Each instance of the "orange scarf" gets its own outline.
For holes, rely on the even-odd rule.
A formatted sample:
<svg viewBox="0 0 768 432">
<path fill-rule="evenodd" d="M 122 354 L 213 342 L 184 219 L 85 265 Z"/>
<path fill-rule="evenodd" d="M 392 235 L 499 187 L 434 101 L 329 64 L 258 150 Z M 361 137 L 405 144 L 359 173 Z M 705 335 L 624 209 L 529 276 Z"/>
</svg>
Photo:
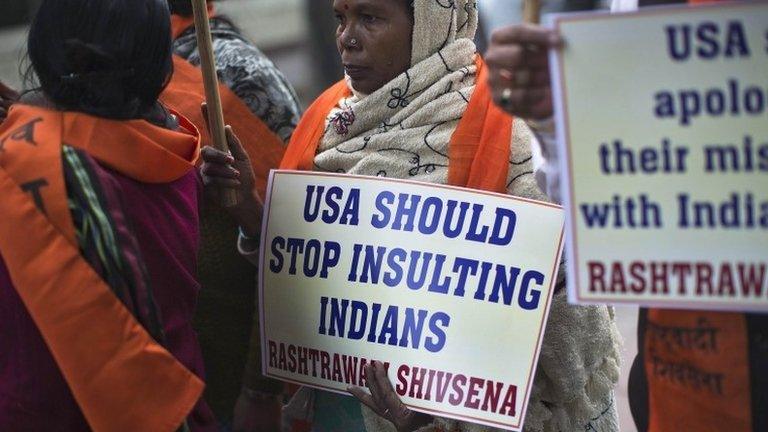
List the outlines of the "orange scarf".
<svg viewBox="0 0 768 432">
<path fill-rule="evenodd" d="M 226 86 L 220 84 L 219 89 L 222 101 L 225 122 L 232 127 L 249 156 L 256 179 L 256 187 L 260 197 L 264 197 L 270 169 L 277 167 L 285 151 L 284 143 L 259 117 L 255 116 L 239 97 Z M 201 70 L 180 57 L 174 55 L 174 74 L 169 84 L 160 97 L 162 102 L 187 118 L 202 129 L 206 123 L 199 106 L 206 100 Z M 175 39 L 195 23 L 193 18 L 172 15 L 172 31 Z M 202 134 L 202 146 L 211 145 L 209 134 Z M 213 5 L 208 5 L 210 17 L 214 15 Z"/>
<path fill-rule="evenodd" d="M 451 185 L 505 193 L 513 125 L 513 118 L 493 104 L 491 90 L 488 84 L 488 71 L 479 55 L 476 61 L 478 71 L 476 86 L 467 109 L 452 136 L 449 146 L 449 164 L 448 183 Z M 346 83 L 342 80 L 323 93 L 310 107 L 304 115 L 294 133 L 284 157 L 280 165 L 280 169 L 312 170 L 314 158 L 326 127 L 326 118 L 341 99 L 352 95 Z"/>
<path fill-rule="evenodd" d="M 175 40 L 176 39 L 189 28 L 194 25 L 194 15 L 184 16 L 176 14 L 171 14 L 171 23 L 172 39 Z M 209 3 L 207 5 L 208 16 L 211 17 L 215 16 L 215 8 L 213 4 Z"/>
<path fill-rule="evenodd" d="M 63 173 L 62 147 L 64 143 L 87 152 L 101 163 L 124 175 L 146 183 L 167 183 L 182 177 L 192 170 L 199 154 L 199 140 L 196 129 L 181 117 L 181 124 L 189 133 L 166 130 L 142 121 L 113 121 L 71 112 L 62 112 L 16 104 L 0 128 L 0 215 L 0 247 L 14 286 L 41 333 L 91 428 L 97 431 L 173 431 L 181 425 L 200 397 L 204 386 L 201 380 L 179 363 L 171 354 L 152 339 L 80 254 L 67 198 Z"/>
</svg>

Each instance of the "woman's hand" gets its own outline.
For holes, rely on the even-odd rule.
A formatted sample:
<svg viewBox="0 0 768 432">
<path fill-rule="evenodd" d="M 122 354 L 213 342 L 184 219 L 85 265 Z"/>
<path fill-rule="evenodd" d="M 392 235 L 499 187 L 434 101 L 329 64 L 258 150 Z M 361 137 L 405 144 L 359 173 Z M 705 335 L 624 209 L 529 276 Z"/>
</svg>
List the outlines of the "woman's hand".
<svg viewBox="0 0 768 432">
<path fill-rule="evenodd" d="M 486 62 L 490 70 L 489 79 L 493 92 L 495 103 L 512 115 L 528 120 L 544 120 L 553 116 L 553 105 L 549 71 L 548 52 L 549 48 L 558 48 L 562 46 L 562 41 L 554 31 L 537 25 L 523 24 L 503 28 L 494 32 L 490 46 L 485 57 Z"/>
<path fill-rule="evenodd" d="M 277 395 L 270 397 L 266 395 L 255 397 L 244 390 L 240 395 L 234 408 L 233 427 L 233 432 L 281 432 L 281 427 L 282 405 Z"/>
<path fill-rule="evenodd" d="M 377 414 L 394 424 L 398 432 L 412 432 L 432 422 L 432 417 L 428 415 L 414 412 L 404 405 L 390 382 L 383 364 L 379 362 L 374 362 L 365 366 L 367 386 L 370 391 L 370 395 L 358 387 L 349 387 L 348 391 Z"/>
<path fill-rule="evenodd" d="M 226 209 L 238 222 L 248 237 L 256 237 L 260 234 L 263 203 L 255 189 L 255 178 L 249 158 L 231 127 L 227 125 L 226 133 L 229 149 L 229 153 L 210 147 L 202 148 L 202 156 L 203 162 L 200 169 L 206 191 L 211 197 L 221 203 L 222 192 L 226 190 L 236 190 L 238 197 L 237 205 Z M 207 120 L 207 107 L 203 104 L 203 115 Z"/>
<path fill-rule="evenodd" d="M 9 110 L 12 104 L 18 102 L 20 95 L 18 92 L 5 85 L 4 83 L 0 81 L 0 125 L 6 118 Z"/>
</svg>

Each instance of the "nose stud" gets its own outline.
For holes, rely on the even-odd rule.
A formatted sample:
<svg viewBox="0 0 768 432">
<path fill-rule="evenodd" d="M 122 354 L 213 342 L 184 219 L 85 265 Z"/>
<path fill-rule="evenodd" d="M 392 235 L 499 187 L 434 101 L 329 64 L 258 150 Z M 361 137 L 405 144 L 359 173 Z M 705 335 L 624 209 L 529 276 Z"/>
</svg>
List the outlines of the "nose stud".
<svg viewBox="0 0 768 432">
<path fill-rule="evenodd" d="M 349 43 L 351 45 L 349 46 L 356 47 L 358 44 L 358 40 L 356 38 L 352 38 Z"/>
</svg>

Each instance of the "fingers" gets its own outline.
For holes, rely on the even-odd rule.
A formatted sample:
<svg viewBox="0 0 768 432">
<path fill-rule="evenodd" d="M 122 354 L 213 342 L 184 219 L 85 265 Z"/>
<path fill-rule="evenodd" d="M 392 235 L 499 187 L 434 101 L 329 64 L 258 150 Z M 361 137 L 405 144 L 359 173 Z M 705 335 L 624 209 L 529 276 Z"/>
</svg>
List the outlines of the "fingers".
<svg viewBox="0 0 768 432">
<path fill-rule="evenodd" d="M 562 46 L 562 42 L 555 32 L 545 28 L 533 25 L 520 25 L 505 28 L 496 32 L 486 57 L 486 61 L 489 67 L 489 84 L 493 90 L 494 102 L 510 114 L 527 119 L 543 119 L 553 116 L 551 82 L 548 64 L 548 48 Z"/>
<path fill-rule="evenodd" d="M 552 115 L 552 107 L 547 48 L 561 46 L 562 42 L 555 32 L 545 28 L 533 25 L 520 25 L 501 29 L 494 34 L 493 41 L 486 56 L 486 61 L 489 67 L 489 82 L 493 90 L 495 103 L 508 112 L 513 115 L 525 118 L 541 119 Z"/>
<path fill-rule="evenodd" d="M 393 415 L 397 414 L 400 403 L 399 397 L 390 383 L 384 365 L 378 362 L 373 362 L 366 365 L 364 368 L 366 375 L 366 384 L 371 394 L 358 387 L 349 387 L 348 391 L 363 403 L 370 408 L 380 416 L 391 420 Z"/>
<path fill-rule="evenodd" d="M 511 89 L 507 92 L 509 97 L 506 100 L 503 96 L 503 90 L 494 91 L 494 102 L 501 107 L 515 116 L 527 119 L 535 119 L 537 120 L 549 118 L 553 115 L 552 94 L 550 87 L 518 90 Z"/>
<path fill-rule="evenodd" d="M 377 386 L 383 395 L 396 394 L 387 375 L 386 369 L 382 363 L 374 361 L 373 364 L 374 377 L 377 384 Z"/>
<path fill-rule="evenodd" d="M 240 179 L 241 173 L 231 165 L 234 163 L 234 158 L 226 153 L 210 147 L 204 147 L 202 153 L 203 163 L 200 170 L 202 175 L 205 186 L 213 186 L 236 189 L 242 185 Z"/>
<path fill-rule="evenodd" d="M 379 362 L 372 362 L 373 376 L 368 380 L 369 384 L 369 388 L 372 388 L 372 396 L 379 404 L 379 406 L 383 407 L 389 418 L 393 418 L 396 420 L 401 420 L 401 417 L 407 416 L 409 411 L 401 401 L 399 396 L 396 392 L 389 379 L 385 368 L 383 364 Z"/>
<path fill-rule="evenodd" d="M 384 412 L 376 403 L 372 397 L 372 396 L 365 392 L 362 388 L 358 387 L 351 386 L 346 389 L 362 403 L 372 410 L 378 415 L 385 418 Z"/>
<path fill-rule="evenodd" d="M 373 362 L 365 366 L 366 372 L 366 382 L 374 401 L 382 410 L 386 411 L 388 407 L 385 402 L 384 392 L 381 388 L 377 374 L 376 362 Z"/>
<path fill-rule="evenodd" d="M 225 165 L 208 163 L 204 163 L 201 169 L 202 173 L 207 176 L 225 179 L 235 179 L 239 180 L 240 176 L 240 172 L 231 166 Z"/>
<path fill-rule="evenodd" d="M 528 24 L 521 24 L 503 28 L 498 30 L 493 33 L 491 40 L 492 44 L 509 44 L 514 43 L 538 46 L 544 48 L 555 48 L 563 46 L 563 42 L 559 35 L 553 30 L 538 25 Z"/>
<path fill-rule="evenodd" d="M 235 160 L 242 161 L 248 161 L 249 158 L 247 153 L 242 146 L 241 142 L 234 132 L 231 126 L 227 125 L 225 129 L 228 145 L 230 152 Z"/>
<path fill-rule="evenodd" d="M 202 116 L 204 120 L 205 126 L 207 131 L 210 133 L 210 127 L 208 114 L 207 103 L 202 101 L 201 106 L 201 110 Z"/>
<path fill-rule="evenodd" d="M 548 69 L 548 55 L 546 50 L 541 50 L 535 51 L 525 46 L 518 44 L 499 44 L 491 46 L 486 54 L 485 59 L 486 63 L 491 67 L 513 69 L 520 67 L 536 69 Z"/>
<path fill-rule="evenodd" d="M 377 363 L 375 369 L 375 380 L 376 378 L 378 388 L 382 391 L 382 395 L 386 409 L 388 409 L 391 414 L 403 420 L 410 414 L 410 410 L 407 407 L 401 400 L 388 377 L 386 370 L 382 363 Z"/>
<path fill-rule="evenodd" d="M 224 167 L 220 165 L 214 165 L 205 163 L 200 169 L 203 179 L 203 183 L 206 187 L 211 186 L 228 189 L 239 189 L 242 184 L 240 180 L 240 173 L 231 168 Z"/>
<path fill-rule="evenodd" d="M 214 187 L 224 189 L 228 189 L 239 190 L 242 184 L 239 180 L 233 179 L 229 179 L 219 178 L 215 177 L 203 176 L 203 183 L 205 187 Z"/>
<path fill-rule="evenodd" d="M 541 88 L 550 86 L 550 75 L 548 70 L 538 70 L 520 69 L 516 70 L 500 69 L 491 69 L 489 75 L 489 81 L 493 89 L 500 88 Z"/>
<path fill-rule="evenodd" d="M 373 362 L 365 366 L 366 382 L 371 394 L 358 387 L 348 387 L 347 390 L 360 401 L 381 417 L 386 419 L 393 423 L 397 430 L 414 430 L 424 425 L 429 424 L 432 420 L 431 416 L 423 415 L 417 415 L 409 409 L 401 400 L 388 377 L 386 367 L 380 362 Z"/>
<path fill-rule="evenodd" d="M 235 162 L 235 160 L 232 155 L 231 155 L 226 152 L 207 146 L 202 149 L 201 155 L 204 162 L 211 163 L 231 165 Z"/>
<path fill-rule="evenodd" d="M 498 94 L 495 101 L 499 104 L 506 104 L 517 107 L 521 107 L 518 109 L 525 112 L 526 108 L 531 109 L 534 105 L 538 103 L 548 94 L 549 90 L 548 88 L 538 87 L 540 88 L 533 88 L 511 89 L 506 100 L 503 100 L 502 95 Z"/>
</svg>

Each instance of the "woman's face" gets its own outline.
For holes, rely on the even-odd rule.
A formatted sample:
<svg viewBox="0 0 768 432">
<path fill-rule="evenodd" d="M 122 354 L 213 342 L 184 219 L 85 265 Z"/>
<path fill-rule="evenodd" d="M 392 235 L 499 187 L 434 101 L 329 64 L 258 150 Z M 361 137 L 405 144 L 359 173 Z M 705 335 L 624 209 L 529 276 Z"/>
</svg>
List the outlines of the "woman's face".
<svg viewBox="0 0 768 432">
<path fill-rule="evenodd" d="M 333 0 L 333 6 L 338 22 L 336 37 L 337 45 L 345 71 L 350 78 L 354 89 L 365 94 L 371 94 L 408 69 L 411 61 L 411 43 L 413 24 L 408 0 Z"/>
</svg>

